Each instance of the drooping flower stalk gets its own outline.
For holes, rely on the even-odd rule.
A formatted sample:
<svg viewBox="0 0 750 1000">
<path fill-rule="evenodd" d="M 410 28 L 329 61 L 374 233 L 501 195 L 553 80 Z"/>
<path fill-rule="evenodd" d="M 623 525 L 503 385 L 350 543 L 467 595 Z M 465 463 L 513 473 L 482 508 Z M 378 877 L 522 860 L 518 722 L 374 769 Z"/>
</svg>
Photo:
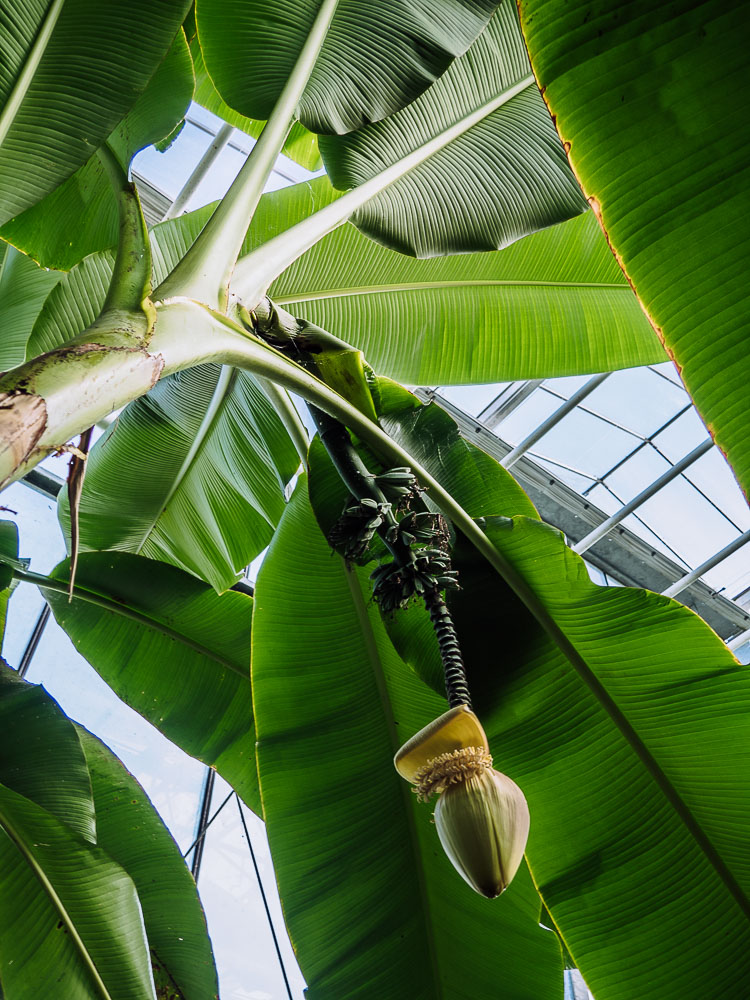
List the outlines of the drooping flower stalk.
<svg viewBox="0 0 750 1000">
<path fill-rule="evenodd" d="M 379 477 L 368 470 L 353 445 L 345 427 L 333 418 L 316 408 L 310 407 L 321 439 L 340 476 L 359 506 L 346 510 L 344 519 L 356 520 L 361 510 L 363 522 L 369 517 L 365 530 L 372 526 L 384 543 L 393 558 L 392 562 L 380 567 L 373 573 L 374 595 L 386 612 L 404 606 L 415 596 L 421 597 L 429 613 L 436 637 L 443 666 L 446 694 L 451 707 L 462 705 L 471 707 L 470 694 L 456 629 L 440 588 L 458 586 L 447 553 L 439 549 L 414 547 L 415 541 L 434 542 L 440 531 L 436 515 L 412 511 L 399 520 L 386 493 L 380 484 L 395 476 L 410 485 L 401 487 L 405 496 L 418 497 L 416 480 L 407 469 L 392 470 Z M 350 545 L 352 554 L 359 554 L 359 536 L 352 541 L 340 539 Z M 415 520 L 422 515 L 422 526 Z"/>
<path fill-rule="evenodd" d="M 357 504 L 347 507 L 328 540 L 348 558 L 356 559 L 364 555 L 374 535 L 378 533 L 394 561 L 378 567 L 372 575 L 375 598 L 386 613 L 404 606 L 415 596 L 421 597 L 430 615 L 442 660 L 447 698 L 451 707 L 463 704 L 471 707 L 470 695 L 456 629 L 441 590 L 457 586 L 445 543 L 442 518 L 429 512 L 410 509 L 401 517 L 397 517 L 399 502 L 410 508 L 418 501 L 420 489 L 410 468 L 401 467 L 376 475 L 368 470 L 353 444 L 345 425 L 314 405 L 308 404 L 321 440 L 337 472 Z M 361 360 L 361 353 L 329 333 L 293 316 L 265 297 L 251 314 L 240 309 L 239 320 L 287 353 L 308 370 L 322 377 L 330 377 L 331 367 L 327 362 L 331 357 L 354 354 Z M 377 419 L 369 390 L 360 370 L 360 378 L 348 380 L 346 388 L 356 395 L 360 408 Z"/>
<path fill-rule="evenodd" d="M 157 290 L 158 297 L 186 296 L 197 299 L 224 312 L 227 306 L 229 283 L 246 234 L 265 186 L 297 115 L 298 105 L 314 69 L 336 11 L 338 0 L 323 0 L 294 66 L 260 135 L 243 166 L 196 241 Z"/>
<path fill-rule="evenodd" d="M 373 571 L 374 596 L 386 613 L 405 606 L 418 594 L 428 609 L 441 656 L 449 711 L 406 743 L 395 756 L 396 770 L 413 784 L 421 802 L 438 795 L 434 816 L 440 842 L 451 863 L 473 889 L 488 898 L 496 898 L 507 888 L 521 863 L 529 830 L 529 812 L 523 792 L 510 778 L 494 769 L 486 735 L 471 707 L 470 694 L 456 630 L 441 590 L 458 585 L 448 557 L 444 521 L 429 512 L 413 509 L 421 493 L 410 468 L 391 469 L 377 476 L 367 468 L 343 423 L 311 404 L 310 409 L 322 442 L 338 474 L 354 500 L 330 532 L 329 542 L 351 560 L 363 558 L 377 533 L 393 558 Z M 321 375 L 317 358 L 332 348 L 325 330 L 320 341 L 317 332 L 270 304 L 264 317 L 241 317 L 289 352 L 304 368 Z M 347 349 L 338 342 L 333 349 Z"/>
</svg>

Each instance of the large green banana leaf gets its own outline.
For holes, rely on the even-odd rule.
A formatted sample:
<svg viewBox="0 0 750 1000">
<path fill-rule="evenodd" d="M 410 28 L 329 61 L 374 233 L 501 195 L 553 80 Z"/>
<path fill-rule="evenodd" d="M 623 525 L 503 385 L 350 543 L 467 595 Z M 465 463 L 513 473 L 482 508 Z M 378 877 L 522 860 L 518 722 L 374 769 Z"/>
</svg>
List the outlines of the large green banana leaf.
<svg viewBox="0 0 750 1000">
<path fill-rule="evenodd" d="M 487 524 L 491 540 L 531 587 L 570 647 L 567 659 L 536 626 L 521 630 L 528 645 L 501 697 L 494 697 L 484 713 L 491 737 L 502 749 L 502 767 L 511 770 L 526 792 L 537 819 L 526 851 L 535 882 L 578 967 L 597 999 L 656 998 L 740 994 L 750 975 L 750 868 L 740 832 L 750 823 L 750 788 L 744 760 L 750 734 L 750 673 L 737 663 L 717 636 L 692 612 L 653 594 L 622 588 L 603 589 L 590 582 L 583 562 L 566 548 L 559 533 L 521 518 Z M 479 638 L 478 628 L 487 627 L 487 614 L 465 608 L 462 627 Z M 494 608 L 505 599 L 506 588 L 481 588 Z M 485 634 L 482 668 L 494 652 Z"/>
<path fill-rule="evenodd" d="M 498 249 L 529 233 L 577 215 L 587 207 L 533 78 L 512 0 L 504 0 L 486 30 L 428 91 L 397 114 L 344 137 L 321 137 L 319 146 L 334 186 L 346 189 L 370 180 L 395 163 L 420 152 L 425 159 L 360 208 L 351 220 L 369 236 L 400 252 L 420 257 Z"/>
<path fill-rule="evenodd" d="M 497 2 L 493 0 L 383 0 L 375 5 L 370 0 L 339 0 L 328 34 L 299 104 L 298 117 L 313 132 L 346 132 L 387 115 L 410 102 L 432 84 L 456 56 L 462 53 L 483 29 Z M 196 7 L 198 35 L 208 72 L 225 102 L 244 115 L 266 120 L 292 71 L 321 5 L 320 0 L 200 0 Z"/>
<path fill-rule="evenodd" d="M 253 713 L 249 671 L 252 598 L 234 591 L 220 596 L 204 583 L 166 564 L 123 553 L 82 553 L 79 560 L 74 601 L 68 602 L 66 583 L 45 589 L 43 577 L 39 582 L 56 618 L 82 654 L 113 689 L 116 694 L 186 752 L 216 768 L 254 811 L 260 812 L 254 752 Z M 57 581 L 67 580 L 70 566 L 64 561 L 52 574 Z"/>
<path fill-rule="evenodd" d="M 0 37 L 0 224 L 37 202 L 64 181 L 89 158 L 133 106 L 164 57 L 187 12 L 190 0 L 134 0 L 126 5 L 88 0 L 6 0 L 3 5 L 3 30 Z"/>
<path fill-rule="evenodd" d="M 394 387 L 382 387 L 389 398 L 380 421 L 473 514 L 482 516 L 491 540 L 528 588 L 545 629 L 473 548 L 462 542 L 454 555 L 462 588 L 451 600 L 476 705 L 488 731 L 497 766 L 517 779 L 529 801 L 533 821 L 527 853 L 534 879 L 565 943 L 598 1000 L 740 994 L 750 972 L 750 870 L 741 832 L 750 822 L 750 774 L 741 761 L 750 737 L 750 674 L 697 616 L 674 601 L 636 589 L 598 587 L 590 581 L 583 561 L 566 548 L 558 532 L 524 515 L 509 519 L 524 503 L 520 487 L 515 500 L 488 481 L 483 503 L 478 506 L 476 486 L 462 476 L 463 453 L 474 446 L 457 443 L 453 421 L 434 405 L 415 410 L 413 399 Z M 385 622 L 400 651 L 432 686 L 441 687 L 440 669 L 427 644 L 430 629 L 424 612 L 414 608 Z"/>
<path fill-rule="evenodd" d="M 125 871 L 105 854 L 33 801 L 0 784 L 0 914 L 4 931 L 0 939 L 0 980 L 7 1000 L 26 1000 L 52 984 L 58 995 L 69 1000 L 151 1000 L 155 997 L 146 937 L 135 887 Z"/>
<path fill-rule="evenodd" d="M 216 976 L 205 922 L 195 887 L 178 848 L 140 786 L 105 745 L 67 718 L 42 687 L 24 682 L 10 669 L 0 664 L 0 782 L 48 812 L 79 837 L 95 844 L 133 880 L 143 915 L 157 986 L 164 980 L 185 1000 L 201 1000 L 217 994 Z M 43 971 L 32 961 L 4 982 L 7 1000 L 36 996 Z M 59 914 L 48 913 L 46 932 L 52 939 L 58 936 Z M 68 862 L 75 864 L 81 847 L 77 841 Z M 109 893 L 107 885 L 100 891 Z"/>
<path fill-rule="evenodd" d="M 39 267 L 29 258 L 7 244 L 0 242 L 0 315 L 2 319 L 2 336 L 0 340 L 0 369 L 7 370 L 24 361 L 27 342 L 38 315 L 45 301 L 62 276 L 59 272 L 47 271 Z"/>
<path fill-rule="evenodd" d="M 0 661 L 0 781 L 6 786 L 36 803 L 90 843 L 96 843 L 96 818 L 88 766 L 76 729 L 42 687 L 24 682 L 8 667 Z"/>
<path fill-rule="evenodd" d="M 331 233 L 289 267 L 271 286 L 269 294 L 280 304 L 362 349 L 376 370 L 410 384 L 450 384 L 497 381 L 609 370 L 664 361 L 665 353 L 615 262 L 593 216 L 587 215 L 527 237 L 501 252 L 466 254 L 444 259 L 416 260 L 384 248 L 347 225 Z M 263 196 L 242 249 L 247 254 L 339 196 L 323 177 Z M 164 225 L 155 228 L 154 237 L 164 244 L 169 233 L 176 239 L 181 228 Z M 178 223 L 192 234 L 198 224 L 185 215 Z"/>
<path fill-rule="evenodd" d="M 254 615 L 253 679 L 258 731 L 258 763 L 265 817 L 288 928 L 312 1000 L 347 1000 L 355 996 L 410 1000 L 480 1000 L 484 997 L 537 1000 L 562 997 L 562 965 L 557 940 L 539 926 L 539 899 L 524 868 L 503 897 L 491 902 L 470 891 L 441 852 L 428 806 L 420 805 L 393 767 L 392 755 L 401 743 L 445 709 L 445 703 L 423 686 L 394 653 L 369 597 L 369 582 L 331 553 L 314 521 L 303 481 L 289 505 L 259 575 Z"/>
<path fill-rule="evenodd" d="M 238 581 L 244 568 L 266 547 L 285 506 L 284 488 L 299 464 L 297 452 L 271 401 L 251 374 L 233 368 L 205 365 L 184 371 L 160 382 L 148 395 L 130 404 L 95 445 L 88 461 L 79 506 L 80 550 L 119 550 L 170 563 L 207 581 L 221 592 Z M 60 510 L 64 526 L 70 522 L 67 497 L 61 495 Z"/>
<path fill-rule="evenodd" d="M 742 4 L 714 0 L 698 4 L 683 1 L 667 4 L 600 2 L 583 6 L 548 0 L 521 0 L 522 19 L 534 70 L 567 148 L 571 163 L 652 323 L 679 367 L 687 387 L 716 442 L 727 455 L 744 490 L 750 489 L 750 446 L 747 432 L 746 397 L 750 374 L 750 355 L 747 346 L 750 288 L 747 278 L 750 243 L 745 219 L 750 215 L 750 175 L 746 111 L 750 95 L 747 70 L 748 18 Z"/>
<path fill-rule="evenodd" d="M 148 938 L 152 965 L 157 987 L 169 985 L 181 1000 L 207 1000 L 218 995 L 217 976 L 203 912 L 194 881 L 186 866 L 179 849 L 142 788 L 119 760 L 102 742 L 78 726 L 78 731 L 90 774 L 96 811 L 97 842 L 131 877 L 137 890 Z"/>
<path fill-rule="evenodd" d="M 93 155 L 74 175 L 40 202 L 6 223 L 0 230 L 0 236 L 19 248 L 46 267 L 67 270 L 87 255 L 114 245 L 118 237 L 118 206 L 111 182 L 97 156 Z M 169 51 L 144 92 L 107 140 L 126 171 L 135 152 L 166 136 L 182 118 L 193 94 L 194 80 L 191 57 L 184 35 L 180 30 Z"/>
<path fill-rule="evenodd" d="M 591 212 L 522 239 L 501 252 L 465 254 L 419 261 L 378 245 L 348 224 L 332 233 L 295 262 L 272 284 L 269 294 L 279 304 L 361 348 L 375 369 L 408 384 L 449 384 L 490 382 L 612 370 L 666 360 L 665 352 L 616 263 Z M 300 218 L 309 210 L 312 187 L 322 202 L 326 199 L 328 182 L 325 178 L 269 195 L 250 234 L 255 240 L 268 230 L 266 221 L 274 207 L 286 221 L 298 205 Z"/>
<path fill-rule="evenodd" d="M 68 272 L 60 275 L 59 282 L 46 299 L 36 319 L 25 346 L 27 358 L 32 358 L 58 347 L 71 340 L 89 326 L 98 315 L 106 298 L 114 266 L 114 253 L 108 250 L 92 254 L 84 258 Z"/>
<path fill-rule="evenodd" d="M 190 41 L 190 49 L 193 60 L 196 81 L 194 97 L 195 102 L 217 115 L 225 122 L 243 131 L 254 138 L 258 138 L 265 125 L 264 121 L 246 117 L 230 108 L 219 94 L 205 68 L 203 56 L 196 37 Z M 306 129 L 299 122 L 295 121 L 283 146 L 283 153 L 291 159 L 311 171 L 318 170 L 322 165 L 317 143 L 317 137 Z"/>
</svg>

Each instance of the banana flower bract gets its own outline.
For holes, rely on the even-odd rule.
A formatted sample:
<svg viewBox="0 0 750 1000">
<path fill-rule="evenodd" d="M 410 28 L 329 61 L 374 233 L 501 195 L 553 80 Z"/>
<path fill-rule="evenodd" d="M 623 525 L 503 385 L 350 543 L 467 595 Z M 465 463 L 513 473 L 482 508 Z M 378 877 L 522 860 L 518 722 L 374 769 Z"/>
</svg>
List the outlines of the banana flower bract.
<svg viewBox="0 0 750 1000">
<path fill-rule="evenodd" d="M 428 801 L 432 795 L 438 794 L 434 817 L 441 844 L 455 868 L 475 891 L 489 898 L 497 897 L 507 888 L 522 860 L 529 829 L 529 811 L 523 792 L 510 778 L 493 769 L 487 737 L 476 715 L 464 704 L 451 709 L 411 738 L 397 753 L 394 762 L 399 773 L 414 785 L 420 801 Z"/>
</svg>

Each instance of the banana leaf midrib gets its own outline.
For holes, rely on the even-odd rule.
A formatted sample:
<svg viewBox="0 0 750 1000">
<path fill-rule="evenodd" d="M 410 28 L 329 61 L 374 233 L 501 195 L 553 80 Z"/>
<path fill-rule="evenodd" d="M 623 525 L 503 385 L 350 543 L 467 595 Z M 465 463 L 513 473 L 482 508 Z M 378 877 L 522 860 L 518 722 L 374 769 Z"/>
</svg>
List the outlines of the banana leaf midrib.
<svg viewBox="0 0 750 1000">
<path fill-rule="evenodd" d="M 400 746 L 384 671 L 359 581 L 353 568 L 347 565 L 341 557 L 337 557 L 341 563 L 352 598 L 352 604 L 358 620 L 378 692 L 394 755 Z M 426 939 L 429 951 L 431 975 L 435 992 L 435 1000 L 441 1000 L 445 995 L 439 970 L 424 872 L 419 851 L 410 790 L 404 782 L 399 783 L 409 834 L 409 848 L 414 861 L 414 871 L 419 887 L 421 910 L 424 919 Z"/>
<path fill-rule="evenodd" d="M 23 857 L 63 922 L 75 947 L 79 952 L 95 983 L 98 992 L 104 1000 L 112 1000 L 111 996 L 99 973 L 95 963 L 79 934 L 74 922 L 56 891 L 31 851 L 26 846 L 24 838 L 16 829 L 12 821 L 6 814 L 0 802 L 0 826 Z"/>
<path fill-rule="evenodd" d="M 246 679 L 247 674 L 233 663 L 175 629 L 161 623 L 157 620 L 114 599 L 86 589 L 77 584 L 73 589 L 73 597 L 90 603 L 142 625 L 178 642 Z M 20 581 L 31 583 L 43 590 L 45 589 L 68 596 L 68 582 L 28 571 L 13 570 L 13 576 Z"/>
<path fill-rule="evenodd" d="M 132 551 L 136 554 L 140 554 L 156 529 L 158 521 L 165 513 L 169 505 L 185 480 L 209 438 L 216 422 L 220 416 L 235 384 L 238 370 L 223 365 L 210 401 L 194 439 L 170 487 L 164 500 L 148 524 L 139 543 Z"/>
<path fill-rule="evenodd" d="M 538 287 L 568 289 L 586 288 L 615 290 L 633 294 L 630 286 L 626 283 L 583 282 L 483 279 L 463 279 L 456 280 L 413 282 L 373 285 L 353 286 L 337 289 L 324 289 L 319 291 L 294 293 L 290 292 L 273 296 L 274 301 L 280 305 L 326 298 L 341 298 L 349 296 L 358 296 L 429 290 L 448 290 L 456 288 L 527 287 Z"/>
<path fill-rule="evenodd" d="M 4 141 L 15 120 L 32 84 L 34 76 L 48 47 L 54 29 L 66 0 L 54 0 L 47 12 L 31 47 L 17 76 L 4 108 L 0 112 L 0 145 Z"/>
</svg>

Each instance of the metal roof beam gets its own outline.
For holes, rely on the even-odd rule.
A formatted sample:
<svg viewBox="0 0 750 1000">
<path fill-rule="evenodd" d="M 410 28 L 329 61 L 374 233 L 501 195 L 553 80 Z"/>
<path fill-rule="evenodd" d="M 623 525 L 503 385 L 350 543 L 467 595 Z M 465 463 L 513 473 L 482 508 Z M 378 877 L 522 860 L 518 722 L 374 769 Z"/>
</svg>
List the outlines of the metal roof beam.
<svg viewBox="0 0 750 1000">
<path fill-rule="evenodd" d="M 601 538 L 645 502 L 657 494 L 660 490 L 711 449 L 714 442 L 709 438 L 694 449 L 686 456 L 667 470 L 632 500 L 625 504 L 602 523 L 572 547 L 575 552 L 581 554 L 586 551 Z"/>
<path fill-rule="evenodd" d="M 728 647 L 732 652 L 740 648 L 750 640 L 750 627 L 727 642 Z"/>
<path fill-rule="evenodd" d="M 514 448 L 502 459 L 501 463 L 506 469 L 510 469 L 526 452 L 552 429 L 584 399 L 608 378 L 610 373 L 602 373 L 590 379 L 544 421 L 540 424 L 518 445 Z"/>
<path fill-rule="evenodd" d="M 750 529 L 740 535 L 727 545 L 689 573 L 684 576 L 661 593 L 665 596 L 672 597 L 680 593 L 698 579 L 740 548 L 750 540 Z"/>
<path fill-rule="evenodd" d="M 644 588 L 658 593 L 685 574 L 685 569 L 628 528 L 620 525 L 611 530 L 584 557 L 594 566 L 626 586 Z M 538 510 L 543 520 L 562 531 L 571 545 L 581 539 L 606 519 L 606 514 L 532 458 L 524 455 L 514 468 L 513 473 Z M 750 613 L 697 579 L 680 600 L 703 618 L 725 640 L 750 627 Z M 510 446 L 475 418 L 470 416 L 431 389 L 415 388 L 415 394 L 426 403 L 434 399 L 456 422 L 462 435 L 499 462 L 511 452 Z"/>
<path fill-rule="evenodd" d="M 218 131 L 172 203 L 163 216 L 163 220 L 171 219 L 181 215 L 187 204 L 223 150 L 229 142 L 234 131 L 233 126 L 225 123 Z"/>
<path fill-rule="evenodd" d="M 478 414 L 478 418 L 486 427 L 493 428 L 502 422 L 538 388 L 544 383 L 543 378 L 512 383 L 500 393 Z"/>
</svg>

